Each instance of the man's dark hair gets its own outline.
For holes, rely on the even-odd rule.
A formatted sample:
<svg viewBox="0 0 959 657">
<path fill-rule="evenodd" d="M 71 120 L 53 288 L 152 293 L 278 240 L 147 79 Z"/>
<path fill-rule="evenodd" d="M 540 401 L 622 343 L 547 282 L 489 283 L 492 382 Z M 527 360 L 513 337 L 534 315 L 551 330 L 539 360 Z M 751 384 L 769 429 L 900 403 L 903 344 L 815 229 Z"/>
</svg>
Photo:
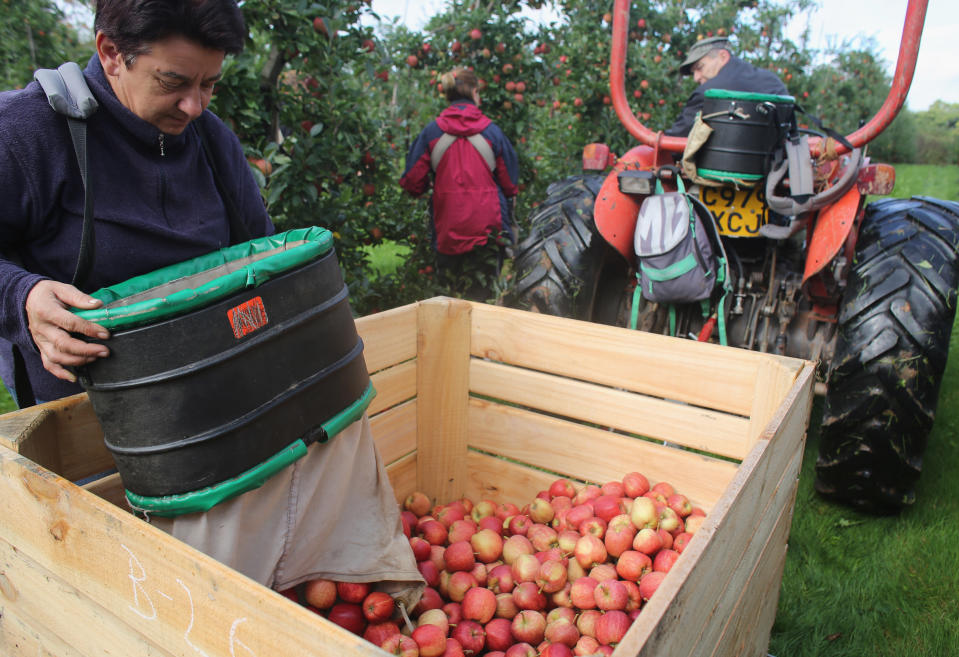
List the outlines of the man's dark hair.
<svg viewBox="0 0 959 657">
<path fill-rule="evenodd" d="M 137 55 L 149 52 L 150 44 L 173 36 L 180 36 L 210 49 L 222 51 L 228 54 L 237 54 L 242 51 L 246 34 L 245 22 L 236 0 L 97 0 L 94 27 L 95 32 L 102 32 L 113 41 L 129 67 Z"/>
</svg>

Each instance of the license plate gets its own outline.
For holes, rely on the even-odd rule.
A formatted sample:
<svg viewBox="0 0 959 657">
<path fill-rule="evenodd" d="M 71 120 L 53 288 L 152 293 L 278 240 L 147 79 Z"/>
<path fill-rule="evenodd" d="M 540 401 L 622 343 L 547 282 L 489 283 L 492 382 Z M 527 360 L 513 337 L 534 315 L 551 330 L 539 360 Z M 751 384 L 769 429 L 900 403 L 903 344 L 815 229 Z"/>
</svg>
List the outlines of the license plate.
<svg viewBox="0 0 959 657">
<path fill-rule="evenodd" d="M 699 196 L 701 201 L 715 216 L 720 234 L 727 236 L 745 237 L 758 236 L 761 226 L 768 222 L 764 191 L 760 186 L 738 190 L 731 187 L 716 187 L 700 186 Z"/>
</svg>

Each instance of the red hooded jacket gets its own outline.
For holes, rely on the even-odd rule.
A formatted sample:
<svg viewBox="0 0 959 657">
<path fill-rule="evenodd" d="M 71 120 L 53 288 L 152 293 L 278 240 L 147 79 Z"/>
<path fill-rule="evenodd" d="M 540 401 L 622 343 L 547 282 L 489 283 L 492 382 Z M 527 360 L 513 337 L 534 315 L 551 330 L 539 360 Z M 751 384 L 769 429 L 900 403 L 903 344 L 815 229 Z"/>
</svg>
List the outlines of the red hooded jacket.
<svg viewBox="0 0 959 657">
<path fill-rule="evenodd" d="M 486 242 L 490 233 L 501 230 L 515 238 L 506 198 L 517 195 L 518 165 L 516 153 L 503 132 L 470 101 L 458 100 L 453 103 L 423 130 L 413 144 L 407 156 L 406 169 L 399 183 L 412 196 L 421 196 L 433 184 L 431 212 L 434 247 L 441 253 L 453 255 L 465 253 Z M 447 149 L 434 172 L 431 167 L 431 152 L 444 133 L 465 137 L 479 133 L 489 142 L 496 160 L 492 172 L 477 149 L 467 139 L 458 139 Z"/>
</svg>

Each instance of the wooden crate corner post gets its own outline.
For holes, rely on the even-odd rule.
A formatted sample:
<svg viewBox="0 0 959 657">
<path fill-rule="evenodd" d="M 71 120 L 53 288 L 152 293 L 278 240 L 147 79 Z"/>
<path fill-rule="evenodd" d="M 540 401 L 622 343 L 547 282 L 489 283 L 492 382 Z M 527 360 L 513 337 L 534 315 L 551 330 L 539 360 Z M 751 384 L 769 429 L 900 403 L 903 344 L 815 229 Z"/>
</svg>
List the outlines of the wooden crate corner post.
<svg viewBox="0 0 959 657">
<path fill-rule="evenodd" d="M 417 353 L 417 488 L 428 495 L 435 504 L 463 497 L 467 486 L 466 452 L 468 441 L 470 336 L 472 307 L 470 303 L 461 300 L 439 297 L 419 302 L 418 308 Z"/>
</svg>

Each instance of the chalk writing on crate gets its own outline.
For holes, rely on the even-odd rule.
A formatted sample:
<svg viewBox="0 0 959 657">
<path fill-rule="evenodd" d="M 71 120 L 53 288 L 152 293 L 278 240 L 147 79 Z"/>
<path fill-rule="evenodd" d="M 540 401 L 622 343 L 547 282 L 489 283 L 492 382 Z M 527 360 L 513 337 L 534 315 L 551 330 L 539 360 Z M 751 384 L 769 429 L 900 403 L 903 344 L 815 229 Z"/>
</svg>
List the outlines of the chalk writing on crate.
<svg viewBox="0 0 959 657">
<path fill-rule="evenodd" d="M 129 568 L 128 575 L 132 589 L 132 604 L 128 605 L 130 610 L 145 620 L 159 620 L 159 609 L 154 600 L 154 596 L 176 604 L 186 603 L 188 615 L 183 637 L 185 643 L 199 656 L 210 657 L 203 649 L 192 642 L 191 635 L 195 622 L 195 607 L 192 593 L 187 585 L 178 577 L 175 581 L 177 588 L 173 594 L 153 588 L 152 584 L 148 584 L 149 576 L 137 556 L 125 545 L 121 543 L 121 547 L 126 551 L 129 557 Z M 237 618 L 231 624 L 227 639 L 231 657 L 238 657 L 238 654 L 250 657 L 257 657 L 252 649 L 237 637 L 238 628 L 247 622 L 248 618 Z"/>
</svg>

